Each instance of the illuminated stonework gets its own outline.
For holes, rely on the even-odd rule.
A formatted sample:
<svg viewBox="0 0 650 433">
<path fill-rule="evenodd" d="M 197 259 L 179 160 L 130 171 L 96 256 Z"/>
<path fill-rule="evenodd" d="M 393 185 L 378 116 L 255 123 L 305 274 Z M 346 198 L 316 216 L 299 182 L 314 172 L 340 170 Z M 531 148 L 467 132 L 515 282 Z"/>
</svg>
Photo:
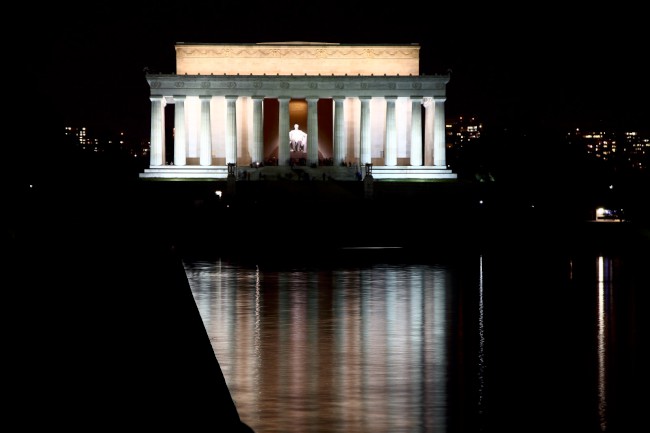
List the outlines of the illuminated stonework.
<svg viewBox="0 0 650 433">
<path fill-rule="evenodd" d="M 330 44 L 288 43 L 263 43 L 261 44 L 176 44 L 176 68 L 179 75 L 293 75 L 403 75 L 419 75 L 419 45 L 389 45 L 365 46 Z"/>
</svg>

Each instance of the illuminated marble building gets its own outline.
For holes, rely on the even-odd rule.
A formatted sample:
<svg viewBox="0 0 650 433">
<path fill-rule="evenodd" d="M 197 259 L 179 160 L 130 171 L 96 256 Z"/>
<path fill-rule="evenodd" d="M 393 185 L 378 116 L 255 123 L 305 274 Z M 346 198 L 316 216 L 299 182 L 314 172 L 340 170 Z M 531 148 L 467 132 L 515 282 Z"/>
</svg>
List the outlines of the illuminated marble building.
<svg viewBox="0 0 650 433">
<path fill-rule="evenodd" d="M 419 45 L 355 45 L 327 43 L 285 42 L 249 44 L 176 44 L 176 74 L 147 74 L 151 104 L 151 138 L 149 168 L 139 175 L 144 178 L 225 178 L 244 167 L 256 167 L 266 170 L 269 180 L 298 165 L 307 170 L 325 171 L 330 177 L 344 179 L 351 173 L 371 174 L 374 179 L 456 179 L 446 160 L 445 131 L 445 105 L 448 75 L 419 75 Z M 296 124 L 308 134 L 306 149 L 295 152 L 289 145 L 289 134 Z"/>
</svg>

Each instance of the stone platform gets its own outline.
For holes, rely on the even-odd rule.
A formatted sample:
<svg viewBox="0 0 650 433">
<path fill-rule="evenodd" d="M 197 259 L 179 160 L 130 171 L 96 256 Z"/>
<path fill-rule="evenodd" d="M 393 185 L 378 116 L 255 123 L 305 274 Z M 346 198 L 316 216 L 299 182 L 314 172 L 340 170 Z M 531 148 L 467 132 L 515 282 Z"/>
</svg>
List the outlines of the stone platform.
<svg viewBox="0 0 650 433">
<path fill-rule="evenodd" d="M 359 180 L 357 176 L 358 168 L 354 166 L 324 166 L 312 167 L 305 165 L 296 165 L 292 166 L 263 166 L 259 167 L 241 166 L 236 167 L 237 179 L 247 180 L 242 176 L 250 174 L 250 180 L 257 180 L 261 178 L 267 180 L 298 179 L 302 176 L 307 176 L 311 179 L 319 180 L 323 179 L 338 180 Z M 140 174 L 140 178 L 149 179 L 226 179 L 228 175 L 228 166 L 184 166 L 166 165 L 147 168 Z M 372 177 L 377 180 L 409 180 L 421 179 L 425 180 L 446 179 L 457 179 L 457 175 L 447 168 L 434 166 L 372 166 Z M 365 178 L 365 171 L 362 166 L 361 177 Z"/>
</svg>

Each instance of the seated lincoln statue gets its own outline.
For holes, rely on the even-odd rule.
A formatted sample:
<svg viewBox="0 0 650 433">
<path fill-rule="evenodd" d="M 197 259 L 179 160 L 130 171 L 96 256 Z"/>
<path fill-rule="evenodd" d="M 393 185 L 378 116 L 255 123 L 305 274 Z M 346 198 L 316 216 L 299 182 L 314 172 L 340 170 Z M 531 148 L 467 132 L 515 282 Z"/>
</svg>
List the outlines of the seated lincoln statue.
<svg viewBox="0 0 650 433">
<path fill-rule="evenodd" d="M 299 129 L 299 125 L 295 123 L 294 129 L 290 131 L 289 135 L 290 143 L 290 151 L 298 151 L 302 152 L 306 151 L 307 134 Z"/>
</svg>

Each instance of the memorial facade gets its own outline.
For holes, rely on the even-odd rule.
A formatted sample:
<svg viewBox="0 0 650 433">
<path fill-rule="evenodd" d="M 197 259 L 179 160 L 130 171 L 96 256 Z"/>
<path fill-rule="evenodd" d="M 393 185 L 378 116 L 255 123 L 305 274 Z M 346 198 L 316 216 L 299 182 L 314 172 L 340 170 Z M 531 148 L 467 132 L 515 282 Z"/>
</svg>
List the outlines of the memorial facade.
<svg viewBox="0 0 650 433">
<path fill-rule="evenodd" d="M 448 75 L 419 75 L 419 45 L 348 45 L 329 43 L 286 42 L 249 44 L 176 44 L 176 74 L 147 74 L 151 104 L 150 166 L 140 176 L 144 178 L 223 178 L 249 167 L 261 167 L 279 175 L 297 165 L 316 170 L 326 170 L 331 177 L 345 177 L 350 170 L 372 175 L 376 179 L 455 179 L 456 175 L 447 167 L 445 137 L 445 104 Z M 297 130 L 301 132 L 301 141 L 293 140 Z"/>
</svg>

